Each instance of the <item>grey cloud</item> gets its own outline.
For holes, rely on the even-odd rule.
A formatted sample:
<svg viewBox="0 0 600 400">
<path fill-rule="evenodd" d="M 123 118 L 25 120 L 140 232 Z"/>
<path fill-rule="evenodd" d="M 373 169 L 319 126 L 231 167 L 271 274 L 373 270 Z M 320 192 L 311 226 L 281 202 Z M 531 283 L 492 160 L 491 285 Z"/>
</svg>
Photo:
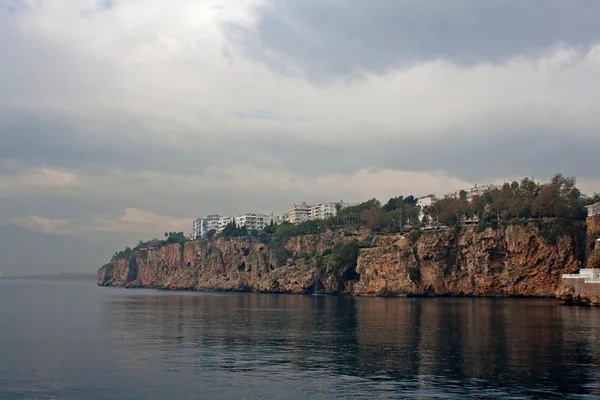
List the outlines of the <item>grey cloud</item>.
<svg viewBox="0 0 600 400">
<path fill-rule="evenodd" d="M 583 177 L 597 178 L 589 168 L 587 160 L 593 159 L 600 145 L 600 139 L 591 126 L 588 131 L 554 121 L 543 122 L 529 119 L 524 115 L 508 121 L 490 120 L 458 128 L 433 136 L 424 136 L 419 132 L 398 137 L 391 132 L 374 126 L 353 128 L 347 136 L 329 143 L 318 139 L 280 133 L 225 136 L 201 134 L 185 137 L 185 147 L 175 147 L 149 140 L 138 139 L 134 133 L 142 127 L 129 124 L 116 125 L 105 122 L 93 122 L 106 130 L 120 129 L 125 133 L 117 138 L 91 134 L 57 120 L 21 115 L 18 120 L 0 116 L 0 159 L 16 160 L 16 164 L 0 165 L 0 173 L 12 175 L 19 173 L 22 168 L 48 165 L 76 170 L 89 176 L 102 176 L 111 168 L 128 172 L 147 171 L 185 175 L 192 175 L 213 166 L 250 165 L 263 168 L 285 169 L 306 177 L 314 177 L 324 173 L 352 174 L 363 168 L 388 168 L 412 172 L 445 171 L 448 175 L 476 181 L 492 177 L 558 171 Z M 153 132 L 149 137 L 155 137 L 157 133 Z"/>
<path fill-rule="evenodd" d="M 365 72 L 381 73 L 391 69 L 429 60 L 444 59 L 464 65 L 471 65 L 481 62 L 500 62 L 514 56 L 542 54 L 557 44 L 587 47 L 600 40 L 600 25 L 597 21 L 600 14 L 600 2 L 593 0 L 549 0 L 542 2 L 514 0 L 465 0 L 449 1 L 427 0 L 406 0 L 398 1 L 380 0 L 312 1 L 272 0 L 269 4 L 260 8 L 255 29 L 232 24 L 225 25 L 224 30 L 229 40 L 247 56 L 262 62 L 281 72 L 303 75 L 314 81 L 323 82 L 333 78 L 353 79 Z"/>
<path fill-rule="evenodd" d="M 0 159 L 14 160 L 29 167 L 49 165 L 65 168 L 82 168 L 92 174 L 104 172 L 103 168 L 109 167 L 131 171 L 147 170 L 152 171 L 185 173 L 192 170 L 197 171 L 209 166 L 230 165 L 241 160 L 259 165 L 266 159 L 257 142 L 249 138 L 220 138 L 218 132 L 207 132 L 197 131 L 193 134 L 186 134 L 181 146 L 170 145 L 167 140 L 160 140 L 160 136 L 168 137 L 173 132 L 166 130 L 161 131 L 138 122 L 127 120 L 108 120 L 103 118 L 84 120 L 78 120 L 72 116 L 65 119 L 25 110 L 10 109 L 10 112 L 0 112 Z"/>
</svg>

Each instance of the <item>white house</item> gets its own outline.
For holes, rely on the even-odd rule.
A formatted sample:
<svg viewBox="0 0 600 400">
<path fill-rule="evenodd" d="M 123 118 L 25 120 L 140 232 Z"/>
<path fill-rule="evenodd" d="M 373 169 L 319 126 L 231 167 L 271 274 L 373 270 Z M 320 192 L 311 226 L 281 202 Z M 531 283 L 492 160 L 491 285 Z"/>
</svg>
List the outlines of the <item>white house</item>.
<svg viewBox="0 0 600 400">
<path fill-rule="evenodd" d="M 598 202 L 591 205 L 587 206 L 586 206 L 588 217 L 597 216 L 595 215 L 600 215 L 600 202 Z"/>
<path fill-rule="evenodd" d="M 562 277 L 564 279 L 584 279 L 584 283 L 600 283 L 600 269 L 596 268 L 583 268 L 576 274 L 563 274 Z"/>
</svg>

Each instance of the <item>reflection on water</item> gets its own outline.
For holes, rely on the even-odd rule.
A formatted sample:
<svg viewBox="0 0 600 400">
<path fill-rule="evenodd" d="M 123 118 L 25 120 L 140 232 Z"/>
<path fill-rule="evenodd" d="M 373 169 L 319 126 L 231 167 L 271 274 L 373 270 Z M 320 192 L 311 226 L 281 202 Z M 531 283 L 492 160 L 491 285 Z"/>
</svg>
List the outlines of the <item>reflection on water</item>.
<svg viewBox="0 0 600 400">
<path fill-rule="evenodd" d="M 598 370 L 600 309 L 562 307 L 552 300 L 363 298 L 253 294 L 181 293 L 100 288 L 83 285 L 21 285 L 0 286 L 0 303 L 12 299 L 12 307 L 0 306 L 0 318 L 12 324 L 1 332 L 0 352 L 8 354 L 0 362 L 0 398 L 107 398 L 155 399 L 168 398 L 425 398 L 592 398 L 600 394 Z"/>
</svg>

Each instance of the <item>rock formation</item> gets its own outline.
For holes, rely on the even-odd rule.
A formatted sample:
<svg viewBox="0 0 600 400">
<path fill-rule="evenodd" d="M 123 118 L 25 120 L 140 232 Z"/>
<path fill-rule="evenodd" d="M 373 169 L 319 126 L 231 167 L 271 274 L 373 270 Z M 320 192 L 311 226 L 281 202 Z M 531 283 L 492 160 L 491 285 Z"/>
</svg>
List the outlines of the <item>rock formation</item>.
<svg viewBox="0 0 600 400">
<path fill-rule="evenodd" d="M 279 293 L 311 293 L 315 291 L 333 294 L 350 294 L 360 296 L 553 296 L 560 282 L 561 274 L 575 272 L 581 267 L 585 251 L 585 229 L 582 225 L 570 233 L 546 237 L 536 223 L 510 225 L 478 232 L 476 227 L 425 232 L 421 235 L 348 236 L 338 232 L 293 237 L 284 244 L 273 243 L 268 245 L 249 238 L 218 239 L 212 242 L 201 240 L 169 245 L 149 250 L 137 250 L 129 260 L 113 260 L 98 271 L 98 285 L 193 290 L 248 291 Z M 335 265 L 331 252 L 336 242 L 350 242 L 358 239 L 361 249 L 355 265 Z"/>
<path fill-rule="evenodd" d="M 557 298 L 567 304 L 588 305 L 600 306 L 600 283 L 586 283 L 584 279 L 575 279 L 571 278 L 563 280 L 557 290 L 556 295 Z M 587 225 L 587 259 L 584 265 L 587 268 L 600 268 L 600 244 L 597 239 L 600 238 L 600 215 L 596 215 L 588 218 L 586 223 Z"/>
</svg>

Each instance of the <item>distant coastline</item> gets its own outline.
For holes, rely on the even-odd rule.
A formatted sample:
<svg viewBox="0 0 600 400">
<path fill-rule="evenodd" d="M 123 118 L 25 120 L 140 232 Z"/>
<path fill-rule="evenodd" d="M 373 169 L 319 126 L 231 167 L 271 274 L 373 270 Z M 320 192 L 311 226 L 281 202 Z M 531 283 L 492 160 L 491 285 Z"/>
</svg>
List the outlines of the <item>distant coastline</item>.
<svg viewBox="0 0 600 400">
<path fill-rule="evenodd" d="M 18 275 L 10 276 L 0 276 L 0 281 L 5 280 L 25 280 L 48 281 L 96 281 L 97 277 L 96 273 L 78 273 L 62 272 L 57 274 L 38 274 L 26 275 L 16 276 Z"/>
</svg>

